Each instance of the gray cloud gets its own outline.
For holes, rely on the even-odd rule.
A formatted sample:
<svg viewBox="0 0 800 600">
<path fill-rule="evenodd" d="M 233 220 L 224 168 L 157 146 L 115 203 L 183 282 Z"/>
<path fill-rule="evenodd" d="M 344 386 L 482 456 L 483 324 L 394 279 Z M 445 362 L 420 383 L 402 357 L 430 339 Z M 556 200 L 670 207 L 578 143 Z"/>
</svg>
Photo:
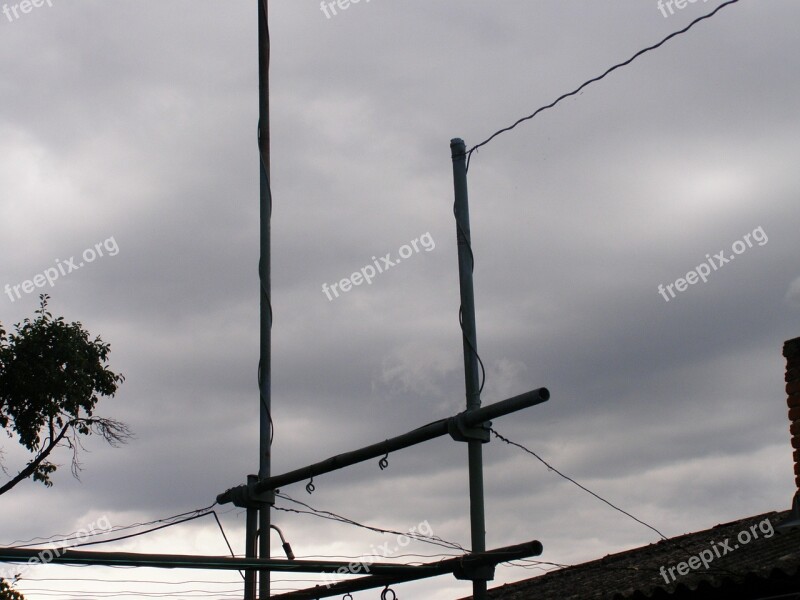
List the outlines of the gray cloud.
<svg viewBox="0 0 800 600">
<path fill-rule="evenodd" d="M 796 2 L 776 1 L 738 4 L 483 148 L 473 156 L 469 174 L 479 348 L 487 369 L 485 403 L 548 385 L 552 401 L 494 423 L 498 430 L 669 535 L 788 506 L 793 487 L 780 345 L 797 334 L 797 155 Z M 0 286 L 18 283 L 112 235 L 121 249 L 48 287 L 54 312 L 81 322 L 112 344 L 112 367 L 128 376 L 118 397 L 101 403 L 103 413 L 129 422 L 138 438 L 116 451 L 90 440 L 80 484 L 63 472 L 50 491 L 28 483 L 2 499 L 3 542 L 73 530 L 107 513 L 116 525 L 151 520 L 203 506 L 257 468 L 258 214 L 256 11 L 252 2 L 54 2 L 11 23 L 0 14 Z M 461 411 L 464 401 L 449 139 L 460 135 L 471 145 L 720 4 L 696 3 L 666 20 L 652 2 L 522 2 L 371 0 L 327 20 L 316 2 L 272 3 L 273 368 L 274 472 L 286 471 Z M 656 535 L 580 492 L 533 459 L 495 440 L 485 448 L 489 545 L 540 539 L 550 562 L 577 562 L 653 541 Z M 469 545 L 465 447 L 439 440 L 391 456 L 388 471 L 372 463 L 318 478 L 311 498 L 299 484 L 283 490 L 294 497 L 373 525 L 404 530 L 427 518 L 437 535 Z M 280 512 L 275 515 L 299 554 L 362 555 L 382 537 L 311 517 Z M 139 551 L 225 553 L 215 523 L 201 521 L 115 546 Z M 437 245 L 332 302 L 320 290 L 429 230 Z M 667 302 L 656 291 L 760 226 L 770 238 Z M 399 594 L 444 600 L 468 594 L 468 585 L 442 578 L 400 587 Z M 1 295 L 0 321 L 7 326 L 33 314 L 35 293 L 14 302 Z M 221 517 L 238 552 L 243 548 L 243 517 L 235 510 Z M 537 571 L 500 567 L 497 583 L 533 576 Z M 3 446 L 8 467 L 24 461 L 9 439 Z M 165 582 L 187 574 L 157 573 Z"/>
</svg>

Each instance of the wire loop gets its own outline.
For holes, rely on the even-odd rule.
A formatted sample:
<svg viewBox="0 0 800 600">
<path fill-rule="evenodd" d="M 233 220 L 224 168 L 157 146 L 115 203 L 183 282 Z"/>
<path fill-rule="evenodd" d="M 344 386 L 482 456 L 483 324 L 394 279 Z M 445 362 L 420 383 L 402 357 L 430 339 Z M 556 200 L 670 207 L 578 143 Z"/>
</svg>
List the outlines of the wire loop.
<svg viewBox="0 0 800 600">
<path fill-rule="evenodd" d="M 308 494 L 311 495 L 315 491 L 315 487 L 313 481 L 313 476 L 305 488 Z"/>
<path fill-rule="evenodd" d="M 387 451 L 387 453 L 384 457 L 380 459 L 379 464 L 380 470 L 384 470 L 389 467 L 388 460 L 389 453 Z"/>
<path fill-rule="evenodd" d="M 397 597 L 395 593 L 392 589 L 387 586 L 381 593 L 381 600 L 397 600 Z M 388 593 L 392 594 L 391 598 L 387 595 Z"/>
</svg>

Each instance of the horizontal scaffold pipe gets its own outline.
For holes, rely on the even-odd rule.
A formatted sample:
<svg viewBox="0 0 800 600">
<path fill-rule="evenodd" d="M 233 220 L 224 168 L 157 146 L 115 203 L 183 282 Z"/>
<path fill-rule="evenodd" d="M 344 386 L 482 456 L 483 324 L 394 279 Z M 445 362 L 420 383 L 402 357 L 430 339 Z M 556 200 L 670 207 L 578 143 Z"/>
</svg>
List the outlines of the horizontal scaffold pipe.
<svg viewBox="0 0 800 600">
<path fill-rule="evenodd" d="M 243 558 L 220 556 L 208 556 L 114 552 L 81 551 L 53 548 L 40 549 L 22 548 L 0 548 L 0 562 L 39 564 L 65 564 L 78 565 L 200 569 L 223 570 L 268 569 L 273 571 L 315 573 L 335 573 L 341 569 L 350 569 L 352 562 L 332 561 Z M 368 566 L 371 572 L 394 576 L 416 572 L 429 572 L 434 575 L 438 572 L 435 565 L 408 566 L 391 563 L 374 563 Z"/>
<path fill-rule="evenodd" d="M 425 571 L 412 572 L 393 576 L 376 574 L 326 585 L 272 596 L 272 600 L 316 600 L 329 597 L 341 597 L 347 594 L 421 579 L 429 577 L 453 573 L 461 579 L 468 579 L 470 569 L 488 565 L 494 566 L 502 562 L 523 559 L 541 555 L 543 548 L 539 541 L 533 541 L 498 549 L 479 554 L 471 554 L 426 565 L 435 567 L 437 572 L 433 573 Z"/>
<path fill-rule="evenodd" d="M 414 566 L 391 563 L 359 563 L 335 561 L 241 558 L 236 557 L 85 551 L 57 548 L 36 549 L 32 548 L 0 548 L 0 563 L 63 564 L 121 567 L 177 568 L 223 570 L 265 569 L 284 572 L 341 574 L 345 572 L 354 573 L 354 565 L 360 565 L 364 571 L 378 576 L 396 578 L 395 581 L 406 581 L 444 574 L 488 564 L 492 564 L 538 555 L 543 550 L 540 542 L 534 541 L 478 554 L 470 554 L 443 561 Z"/>
<path fill-rule="evenodd" d="M 219 504 L 231 503 L 238 495 L 268 492 L 290 484 L 302 481 L 352 465 L 386 455 L 386 454 L 446 435 L 453 430 L 453 426 L 476 427 L 485 422 L 547 401 L 551 397 L 547 388 L 541 388 L 489 405 L 430 423 L 407 433 L 354 451 L 343 453 L 306 467 L 258 481 L 251 489 L 246 491 L 247 485 L 230 489 L 216 497 Z"/>
</svg>

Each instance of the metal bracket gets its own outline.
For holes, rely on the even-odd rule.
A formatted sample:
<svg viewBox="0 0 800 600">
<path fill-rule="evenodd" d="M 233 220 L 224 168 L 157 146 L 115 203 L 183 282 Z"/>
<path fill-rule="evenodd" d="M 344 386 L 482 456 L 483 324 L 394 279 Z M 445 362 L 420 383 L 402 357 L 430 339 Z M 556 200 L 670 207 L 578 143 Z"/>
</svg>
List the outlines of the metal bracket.
<svg viewBox="0 0 800 600">
<path fill-rule="evenodd" d="M 218 496 L 218 503 L 224 503 L 231 502 L 237 507 L 259 509 L 266 505 L 275 505 L 275 490 L 270 490 L 260 493 L 255 491 L 255 487 L 259 481 L 255 481 L 244 485 L 229 489 L 225 493 Z"/>
<path fill-rule="evenodd" d="M 489 429 L 491 426 L 491 420 L 474 427 L 469 427 L 464 424 L 463 418 L 466 413 L 460 413 L 459 415 L 450 418 L 447 423 L 448 433 L 454 441 L 467 442 L 476 440 L 487 444 L 490 440 L 490 434 Z"/>
</svg>

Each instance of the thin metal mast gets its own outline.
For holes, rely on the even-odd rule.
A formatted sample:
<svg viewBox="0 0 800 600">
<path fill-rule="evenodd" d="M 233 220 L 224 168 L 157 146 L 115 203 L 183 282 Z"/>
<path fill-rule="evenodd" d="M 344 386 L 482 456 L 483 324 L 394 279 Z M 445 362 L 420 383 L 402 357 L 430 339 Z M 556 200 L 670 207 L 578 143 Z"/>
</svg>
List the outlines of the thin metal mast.
<svg viewBox="0 0 800 600">
<path fill-rule="evenodd" d="M 469 214 L 465 142 L 458 137 L 450 141 L 453 167 L 455 203 L 454 210 L 456 220 L 461 304 L 459 316 L 462 332 L 467 412 L 478 410 L 481 406 L 475 312 L 473 281 L 474 259 L 471 244 Z M 482 446 L 488 439 L 488 431 L 465 432 L 468 449 L 471 537 L 472 553 L 482 553 L 486 550 Z M 486 573 L 484 578 L 480 578 L 483 574 L 478 573 L 473 580 L 473 600 L 487 600 L 487 580 L 492 578 L 492 573 Z"/>
<path fill-rule="evenodd" d="M 268 0 L 258 0 L 259 94 L 259 112 L 258 141 L 260 157 L 260 256 L 259 267 L 260 289 L 260 353 L 259 370 L 260 426 L 259 479 L 268 479 L 271 474 L 271 447 L 272 437 L 271 398 L 271 340 L 272 312 L 270 296 L 271 282 L 270 237 L 270 224 L 272 204 L 270 178 L 270 141 L 269 86 L 270 45 L 268 14 Z M 263 560 L 270 559 L 270 504 L 263 504 L 259 510 L 259 557 Z M 259 578 L 259 598 L 267 600 L 270 596 L 270 570 L 262 569 Z"/>
</svg>

